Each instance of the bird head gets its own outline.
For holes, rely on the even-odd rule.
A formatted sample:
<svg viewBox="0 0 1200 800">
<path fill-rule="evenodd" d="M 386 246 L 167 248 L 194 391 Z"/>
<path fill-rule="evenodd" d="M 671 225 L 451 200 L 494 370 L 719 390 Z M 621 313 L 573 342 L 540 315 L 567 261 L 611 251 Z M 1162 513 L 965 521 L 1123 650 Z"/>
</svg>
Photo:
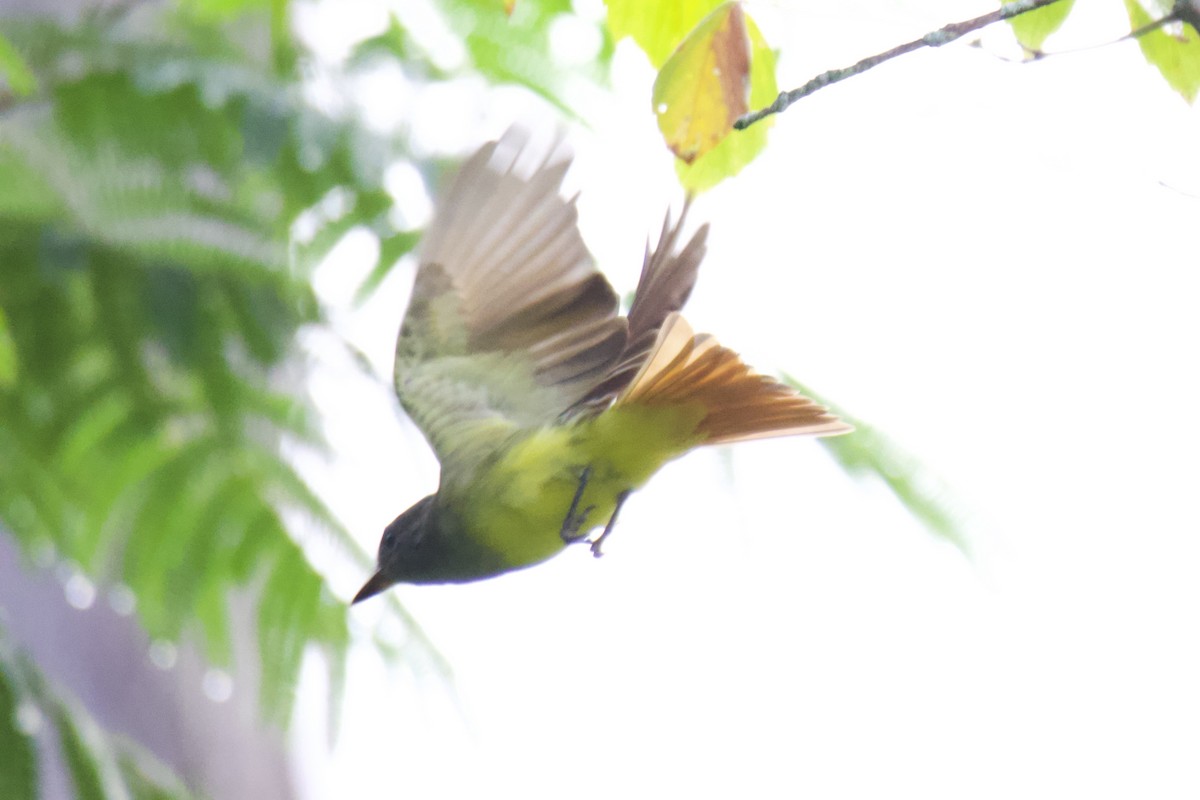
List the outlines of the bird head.
<svg viewBox="0 0 1200 800">
<path fill-rule="evenodd" d="M 386 526 L 380 541 L 377 557 L 377 569 L 355 596 L 352 603 L 356 603 L 375 595 L 402 581 L 411 580 L 414 574 L 419 574 L 427 556 L 421 545 L 427 540 L 430 531 L 435 495 L 429 495 L 414 504 Z"/>
</svg>

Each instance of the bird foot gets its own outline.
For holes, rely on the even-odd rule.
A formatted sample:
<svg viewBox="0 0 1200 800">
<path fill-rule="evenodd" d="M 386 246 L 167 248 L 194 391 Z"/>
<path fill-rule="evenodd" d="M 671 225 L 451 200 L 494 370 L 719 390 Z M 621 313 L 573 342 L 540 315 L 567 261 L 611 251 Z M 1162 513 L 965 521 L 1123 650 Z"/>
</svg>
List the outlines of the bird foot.
<svg viewBox="0 0 1200 800">
<path fill-rule="evenodd" d="M 591 552 L 594 557 L 599 558 L 603 555 L 602 548 L 603 543 L 610 535 L 614 529 L 618 513 L 626 500 L 633 490 L 625 490 L 617 495 L 616 502 L 613 512 L 599 537 L 592 541 L 590 546 Z"/>
<path fill-rule="evenodd" d="M 590 513 L 595 508 L 593 504 L 580 509 L 579 506 L 591 474 L 591 467 L 587 466 L 582 470 L 578 484 L 570 506 L 563 521 L 560 531 L 560 535 L 563 541 L 568 544 L 576 543 L 586 539 L 586 532 L 584 526 Z"/>
</svg>

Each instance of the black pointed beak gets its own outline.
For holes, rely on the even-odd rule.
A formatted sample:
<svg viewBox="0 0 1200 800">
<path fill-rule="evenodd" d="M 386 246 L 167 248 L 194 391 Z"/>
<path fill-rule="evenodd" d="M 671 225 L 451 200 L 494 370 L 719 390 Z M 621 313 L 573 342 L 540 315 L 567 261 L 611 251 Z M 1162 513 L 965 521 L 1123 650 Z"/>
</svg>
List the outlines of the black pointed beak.
<svg viewBox="0 0 1200 800">
<path fill-rule="evenodd" d="M 391 586 L 393 582 L 383 575 L 382 570 L 375 572 L 362 587 L 352 600 L 352 605 L 380 593 Z"/>
</svg>

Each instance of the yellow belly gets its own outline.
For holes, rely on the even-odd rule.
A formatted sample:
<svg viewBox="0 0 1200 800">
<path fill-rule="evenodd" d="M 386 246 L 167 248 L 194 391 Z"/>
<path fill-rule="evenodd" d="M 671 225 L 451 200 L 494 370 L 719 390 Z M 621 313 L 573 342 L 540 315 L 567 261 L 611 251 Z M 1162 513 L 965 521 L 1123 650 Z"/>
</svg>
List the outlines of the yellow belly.
<svg viewBox="0 0 1200 800">
<path fill-rule="evenodd" d="M 510 566 L 527 566 L 547 559 L 563 550 L 562 527 L 585 468 L 591 471 L 577 510 L 592 507 L 580 532 L 603 526 L 613 513 L 619 494 L 641 487 L 665 462 L 678 456 L 698 442 L 694 432 L 703 410 L 697 407 L 646 408 L 616 406 L 591 419 L 564 426 L 547 427 L 525 435 L 507 447 L 503 455 L 487 467 L 454 503 L 465 512 L 461 517 L 466 536 L 503 557 Z"/>
</svg>

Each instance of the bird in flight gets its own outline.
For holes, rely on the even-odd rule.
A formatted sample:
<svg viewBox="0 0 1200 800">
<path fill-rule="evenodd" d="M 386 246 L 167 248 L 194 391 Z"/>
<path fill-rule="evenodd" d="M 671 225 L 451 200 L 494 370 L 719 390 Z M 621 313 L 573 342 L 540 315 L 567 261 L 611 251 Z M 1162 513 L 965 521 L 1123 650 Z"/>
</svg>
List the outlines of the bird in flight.
<svg viewBox="0 0 1200 800">
<path fill-rule="evenodd" d="M 706 224 L 680 246 L 687 206 L 676 223 L 668 215 L 653 251 L 648 248 L 630 311 L 621 317 L 617 295 L 596 267 L 578 231 L 575 203 L 559 195 L 570 157 L 549 155 L 537 168 L 525 169 L 527 136 L 512 131 L 484 146 L 467 161 L 440 202 L 423 240 L 413 291 L 396 346 L 394 383 L 401 404 L 431 445 L 442 467 L 438 491 L 414 503 L 385 528 L 378 550 L 377 569 L 353 599 L 356 603 L 399 583 L 450 583 L 483 579 L 543 562 L 573 544 L 587 542 L 598 556 L 624 501 L 664 464 L 699 446 L 794 434 L 835 435 L 852 429 L 813 401 L 772 378 L 758 374 L 707 334 L 696 335 L 679 313 L 693 287 L 705 248 Z"/>
</svg>

